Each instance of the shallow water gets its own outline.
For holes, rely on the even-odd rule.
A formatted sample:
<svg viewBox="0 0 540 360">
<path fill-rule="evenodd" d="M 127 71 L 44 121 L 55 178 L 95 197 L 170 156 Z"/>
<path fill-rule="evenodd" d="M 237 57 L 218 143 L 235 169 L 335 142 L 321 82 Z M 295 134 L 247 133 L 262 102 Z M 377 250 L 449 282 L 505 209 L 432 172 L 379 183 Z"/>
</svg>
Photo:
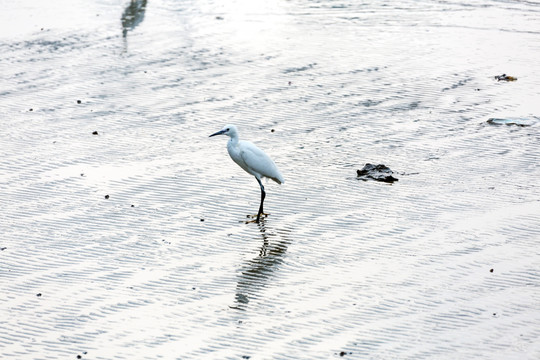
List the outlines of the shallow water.
<svg viewBox="0 0 540 360">
<path fill-rule="evenodd" d="M 174 359 L 240 359 L 417 358 L 534 359 L 540 357 L 540 181 L 540 101 L 540 5 L 524 1 L 407 1 L 398 3 L 374 1 L 148 1 L 129 6 L 129 1 L 27 1 L 5 4 L 0 14 L 1 116 L 3 125 L 0 152 L 0 250 L 0 357 L 23 359 Z M 272 156 L 286 179 L 284 186 L 268 182 L 265 210 L 272 214 L 261 224 L 243 223 L 258 207 L 259 185 L 228 158 L 225 138 L 207 138 L 227 123 L 236 123 L 242 138 L 252 140 Z M 366 163 L 386 164 L 400 180 L 392 185 L 356 179 L 356 171 Z M 507 122 L 488 123 L 490 119 L 524 119 L 526 127 Z M 513 82 L 496 81 L 493 76 L 504 73 L 519 78 Z"/>
</svg>

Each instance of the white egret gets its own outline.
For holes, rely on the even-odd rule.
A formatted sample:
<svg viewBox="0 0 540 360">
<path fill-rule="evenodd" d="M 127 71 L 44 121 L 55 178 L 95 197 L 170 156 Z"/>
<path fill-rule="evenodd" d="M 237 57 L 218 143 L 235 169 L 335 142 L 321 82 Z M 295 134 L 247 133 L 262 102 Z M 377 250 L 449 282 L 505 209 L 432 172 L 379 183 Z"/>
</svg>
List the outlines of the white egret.
<svg viewBox="0 0 540 360">
<path fill-rule="evenodd" d="M 261 181 L 264 177 L 269 178 L 280 184 L 284 183 L 284 178 L 277 168 L 275 164 L 268 155 L 252 143 L 248 141 L 239 140 L 238 132 L 236 126 L 232 125 L 226 125 L 223 129 L 209 136 L 226 135 L 230 137 L 227 146 L 228 153 L 234 162 L 247 172 L 255 177 L 261 189 L 261 198 L 260 205 L 256 220 L 257 224 L 260 220 L 260 217 L 263 212 L 263 203 L 266 195 L 264 187 Z"/>
</svg>

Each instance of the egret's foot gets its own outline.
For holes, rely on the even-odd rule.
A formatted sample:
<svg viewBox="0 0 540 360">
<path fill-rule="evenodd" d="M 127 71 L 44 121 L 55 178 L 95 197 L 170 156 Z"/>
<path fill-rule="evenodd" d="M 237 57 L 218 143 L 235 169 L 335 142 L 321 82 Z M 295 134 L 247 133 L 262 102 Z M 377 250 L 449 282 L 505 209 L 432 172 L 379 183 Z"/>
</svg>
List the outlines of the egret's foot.
<svg viewBox="0 0 540 360">
<path fill-rule="evenodd" d="M 258 214 L 253 214 L 255 215 L 246 215 L 247 218 L 257 218 L 258 216 Z M 260 216 L 260 218 L 266 217 L 271 214 L 269 213 L 261 213 Z"/>
<path fill-rule="evenodd" d="M 253 215 L 246 215 L 246 219 L 247 218 L 250 220 L 246 220 L 245 223 L 256 223 L 265 221 L 265 218 L 269 215 L 271 215 L 268 213 L 261 213 L 259 218 L 257 214 Z"/>
</svg>

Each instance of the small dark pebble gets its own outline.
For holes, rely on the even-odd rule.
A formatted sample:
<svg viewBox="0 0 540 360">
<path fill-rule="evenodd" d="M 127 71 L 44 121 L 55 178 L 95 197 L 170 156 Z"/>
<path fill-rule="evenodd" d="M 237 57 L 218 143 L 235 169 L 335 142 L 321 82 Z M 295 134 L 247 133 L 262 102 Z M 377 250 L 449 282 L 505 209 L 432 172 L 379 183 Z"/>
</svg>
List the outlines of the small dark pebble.
<svg viewBox="0 0 540 360">
<path fill-rule="evenodd" d="M 496 313 L 493 313 L 493 316 L 496 316 Z"/>
<path fill-rule="evenodd" d="M 109 195 L 105 195 L 105 199 L 109 199 L 110 196 Z"/>
<path fill-rule="evenodd" d="M 41 28 L 41 31 L 45 30 L 43 29 L 45 28 Z"/>
<path fill-rule="evenodd" d="M 3 251 L 7 249 L 7 247 L 2 247 L 1 249 L 0 247 L 0 251 Z"/>
<path fill-rule="evenodd" d="M 250 359 L 250 356 L 244 355 L 243 357 L 242 355 L 242 359 Z"/>
<path fill-rule="evenodd" d="M 87 353 L 87 351 L 83 351 L 83 354 L 86 355 Z"/>
<path fill-rule="evenodd" d="M 83 357 L 81 355 L 77 355 L 77 359 L 81 359 Z"/>
<path fill-rule="evenodd" d="M 275 132 L 275 129 L 271 129 L 271 132 Z"/>
<path fill-rule="evenodd" d="M 216 16 L 216 20 L 222 20 L 225 19 L 221 16 Z"/>
<path fill-rule="evenodd" d="M 342 357 L 347 354 L 345 353 L 347 352 L 342 351 L 338 354 Z"/>
<path fill-rule="evenodd" d="M 192 290 L 196 290 L 196 287 L 192 287 Z"/>
<path fill-rule="evenodd" d="M 490 272 L 493 273 L 494 269 L 490 269 Z"/>
<path fill-rule="evenodd" d="M 201 217 L 200 221 L 203 222 L 206 220 L 202 218 Z"/>
<path fill-rule="evenodd" d="M 135 207 L 136 206 L 132 204 L 131 207 Z"/>
<path fill-rule="evenodd" d="M 83 102 L 81 100 L 77 100 L 77 104 L 81 104 Z"/>
<path fill-rule="evenodd" d="M 33 111 L 33 108 L 30 108 L 29 111 Z"/>
<path fill-rule="evenodd" d="M 288 83 L 289 86 L 293 84 L 292 83 L 290 80 Z"/>
<path fill-rule="evenodd" d="M 43 295 L 41 293 L 37 293 L 36 295 L 37 297 L 41 297 Z"/>
<path fill-rule="evenodd" d="M 98 131 L 95 131 L 91 134 L 95 135 L 98 135 Z"/>
</svg>

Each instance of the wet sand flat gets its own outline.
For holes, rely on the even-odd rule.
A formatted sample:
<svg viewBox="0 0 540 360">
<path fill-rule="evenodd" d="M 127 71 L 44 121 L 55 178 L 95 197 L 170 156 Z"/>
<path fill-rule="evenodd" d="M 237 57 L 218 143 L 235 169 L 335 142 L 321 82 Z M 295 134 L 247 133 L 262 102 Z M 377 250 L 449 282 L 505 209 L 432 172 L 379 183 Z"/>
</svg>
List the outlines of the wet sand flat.
<svg viewBox="0 0 540 360">
<path fill-rule="evenodd" d="M 536 359 L 540 357 L 540 66 L 540 6 L 534 2 L 481 0 L 477 2 L 281 1 L 34 1 L 7 3 L 0 15 L 1 122 L 0 161 L 0 358 L 27 359 L 435 359 Z M 265 210 L 271 214 L 260 224 L 246 223 L 247 215 L 257 213 L 260 193 L 258 183 L 229 159 L 224 137 L 207 137 L 229 123 L 237 125 L 242 139 L 253 141 L 273 158 L 286 180 L 282 186 L 268 181 Z M 387 165 L 399 180 L 391 184 L 355 178 L 366 163 Z M 515 82 L 495 79 L 502 73 L 518 78 Z"/>
</svg>

